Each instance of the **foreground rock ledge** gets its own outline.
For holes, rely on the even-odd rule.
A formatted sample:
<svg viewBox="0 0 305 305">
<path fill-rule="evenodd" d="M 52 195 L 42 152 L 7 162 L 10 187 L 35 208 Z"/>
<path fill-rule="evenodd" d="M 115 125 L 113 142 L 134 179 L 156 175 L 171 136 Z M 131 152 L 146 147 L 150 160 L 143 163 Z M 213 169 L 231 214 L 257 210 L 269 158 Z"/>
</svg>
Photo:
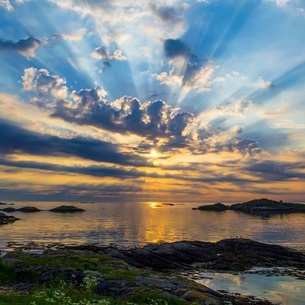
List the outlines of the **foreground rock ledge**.
<svg viewBox="0 0 305 305">
<path fill-rule="evenodd" d="M 214 243 L 194 241 L 186 241 L 157 244 L 148 244 L 142 248 L 124 249 L 113 246 L 82 245 L 78 246 L 62 246 L 58 245 L 58 249 L 47 249 L 40 256 L 32 252 L 27 252 L 25 248 L 8 253 L 4 258 L 8 264 L 16 266 L 10 271 L 16 273 L 14 278 L 24 282 L 12 282 L 9 287 L 22 287 L 26 289 L 35 289 L 35 281 L 28 286 L 26 279 L 35 274 L 36 283 L 48 283 L 57 278 L 64 279 L 70 283 L 72 278 L 76 290 L 81 286 L 87 270 L 93 270 L 98 280 L 94 292 L 99 295 L 103 295 L 126 301 L 131 300 L 135 294 L 148 295 L 152 292 L 162 296 L 180 300 L 189 303 L 195 302 L 199 304 L 220 305 L 224 304 L 241 305 L 259 304 L 263 305 L 272 304 L 266 300 L 261 300 L 218 292 L 180 276 L 182 270 L 193 268 L 197 270 L 201 267 L 217 270 L 244 270 L 250 267 L 257 266 L 294 266 L 304 270 L 305 264 L 305 254 L 275 245 L 269 245 L 246 239 L 228 239 Z"/>
</svg>

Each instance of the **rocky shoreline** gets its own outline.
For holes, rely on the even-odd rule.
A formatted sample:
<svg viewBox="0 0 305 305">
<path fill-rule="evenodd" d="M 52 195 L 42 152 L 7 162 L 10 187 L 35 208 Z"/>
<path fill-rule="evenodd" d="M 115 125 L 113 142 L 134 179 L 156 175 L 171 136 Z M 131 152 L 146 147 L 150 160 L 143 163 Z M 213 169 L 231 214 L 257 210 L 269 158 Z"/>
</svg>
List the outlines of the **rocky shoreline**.
<svg viewBox="0 0 305 305">
<path fill-rule="evenodd" d="M 18 281 L 14 280 L 10 283 L 4 283 L 0 281 L 0 297 L 2 287 L 24 288 L 25 292 L 33 290 L 40 283 L 46 283 L 58 277 L 62 277 L 69 281 L 73 278 L 77 286 L 81 285 L 87 269 L 95 273 L 98 279 L 94 292 L 99 295 L 103 295 L 122 300 L 132 300 L 136 294 L 145 295 L 153 292 L 163 297 L 190 303 L 217 305 L 224 304 L 272 304 L 268 301 L 215 291 L 181 276 L 181 274 L 197 270 L 207 270 L 237 272 L 245 271 L 254 267 L 273 267 L 283 274 L 287 270 L 295 270 L 299 274 L 298 278 L 305 280 L 305 254 L 281 246 L 265 244 L 247 239 L 227 239 L 214 243 L 195 241 L 184 241 L 171 243 L 149 244 L 141 248 L 124 249 L 116 246 L 81 245 L 77 246 L 59 246 L 37 251 L 37 245 L 32 244 L 32 247 L 16 249 L 6 254 L 2 260 L 11 266 L 11 274 L 16 274 L 15 279 L 23 279 Z M 30 280 L 35 273 L 35 281 Z M 297 274 L 292 272 L 292 277 Z"/>
</svg>

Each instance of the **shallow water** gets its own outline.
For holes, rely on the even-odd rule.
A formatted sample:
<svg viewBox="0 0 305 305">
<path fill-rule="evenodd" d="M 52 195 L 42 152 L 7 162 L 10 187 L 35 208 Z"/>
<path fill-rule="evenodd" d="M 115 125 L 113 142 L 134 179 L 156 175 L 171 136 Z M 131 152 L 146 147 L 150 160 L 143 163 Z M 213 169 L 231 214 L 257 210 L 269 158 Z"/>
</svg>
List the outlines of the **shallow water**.
<svg viewBox="0 0 305 305">
<path fill-rule="evenodd" d="M 207 286 L 215 290 L 221 290 L 248 295 L 255 295 L 256 297 L 268 299 L 269 301 L 286 305 L 305 305 L 305 280 L 298 280 L 289 276 L 268 276 L 257 274 L 238 274 L 240 275 L 225 273 L 219 273 L 201 272 L 196 282 Z"/>
<path fill-rule="evenodd" d="M 305 248 L 304 234 L 305 230 L 305 214 L 295 214 L 275 216 L 268 218 L 262 218 L 232 211 L 226 211 L 221 213 L 193 210 L 191 209 L 199 204 L 177 204 L 170 206 L 155 202 L 144 202 L 140 203 L 132 202 L 90 203 L 26 202 L 16 202 L 14 207 L 33 206 L 46 210 L 64 204 L 71 204 L 83 208 L 87 212 L 71 214 L 62 214 L 45 211 L 29 214 L 18 212 L 10 213 L 21 220 L 9 225 L 0 226 L 0 247 L 4 247 L 7 242 L 13 241 L 22 243 L 32 241 L 42 243 L 58 242 L 63 243 L 90 243 L 109 244 L 113 243 L 122 246 L 144 245 L 150 242 L 188 240 L 217 241 L 225 238 L 238 237 L 248 238 L 263 242 L 279 244 L 296 248 Z"/>
</svg>

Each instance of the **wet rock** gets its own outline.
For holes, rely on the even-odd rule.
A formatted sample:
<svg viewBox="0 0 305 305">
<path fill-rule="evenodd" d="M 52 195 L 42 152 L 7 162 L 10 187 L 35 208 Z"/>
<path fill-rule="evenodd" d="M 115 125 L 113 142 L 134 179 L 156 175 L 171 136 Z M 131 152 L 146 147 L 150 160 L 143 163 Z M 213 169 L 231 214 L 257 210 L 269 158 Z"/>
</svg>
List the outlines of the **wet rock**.
<svg viewBox="0 0 305 305">
<path fill-rule="evenodd" d="M 63 213 L 69 213 L 82 212 L 86 210 L 73 206 L 69 206 L 64 205 L 48 210 L 52 212 Z"/>
</svg>

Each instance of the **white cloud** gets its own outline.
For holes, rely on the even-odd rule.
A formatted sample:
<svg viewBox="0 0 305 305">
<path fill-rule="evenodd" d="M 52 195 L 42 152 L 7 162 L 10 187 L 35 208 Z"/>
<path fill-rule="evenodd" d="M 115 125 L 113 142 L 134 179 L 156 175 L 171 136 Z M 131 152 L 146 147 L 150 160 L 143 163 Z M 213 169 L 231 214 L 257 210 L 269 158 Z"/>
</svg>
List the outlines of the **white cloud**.
<svg viewBox="0 0 305 305">
<path fill-rule="evenodd" d="M 283 7 L 287 5 L 291 0 L 265 0 L 268 2 L 273 2 L 277 4 L 278 6 Z"/>
<path fill-rule="evenodd" d="M 272 86 L 272 82 L 268 81 L 266 81 L 262 78 L 264 77 L 260 77 L 258 83 L 257 83 L 259 88 L 268 89 L 266 88 L 271 88 Z"/>
<path fill-rule="evenodd" d="M 12 11 L 13 10 L 13 6 L 11 4 L 9 0 L 0 0 L 0 7 L 3 7 L 9 11 Z"/>
<path fill-rule="evenodd" d="M 60 77 L 56 75 L 52 75 L 45 69 L 37 69 L 32 67 L 24 70 L 24 74 L 22 77 L 24 90 L 29 91 L 37 91 L 41 96 L 50 97 L 59 100 L 63 100 L 67 98 L 68 92 L 66 85 L 65 87 L 66 82 L 64 78 L 60 78 Z"/>
<path fill-rule="evenodd" d="M 209 90 L 211 87 L 211 78 L 217 66 L 212 66 L 214 65 L 210 64 L 204 67 L 203 67 L 198 71 L 195 74 L 192 78 L 188 79 L 184 86 L 191 89 L 197 89 L 198 91 L 202 91 Z"/>
<path fill-rule="evenodd" d="M 86 29 L 83 29 L 83 28 L 69 34 L 66 33 L 58 34 L 61 38 L 67 41 L 74 42 L 82 40 L 85 32 L 86 32 Z"/>
<path fill-rule="evenodd" d="M 215 107 L 210 111 L 213 112 L 218 112 L 235 115 L 244 115 L 246 111 L 248 111 L 253 108 L 253 102 L 250 100 L 246 101 L 242 100 L 240 100 L 235 103 L 231 103 L 229 102 L 223 105 L 219 105 Z"/>
<path fill-rule="evenodd" d="M 105 47 L 101 46 L 97 48 L 91 53 L 91 56 L 96 59 L 102 60 L 113 61 L 117 60 L 118 61 L 123 61 L 127 60 L 126 56 L 124 55 L 123 54 L 122 50 L 117 49 L 117 50 L 114 51 L 112 55 L 110 53 Z"/>
<path fill-rule="evenodd" d="M 174 85 L 182 86 L 182 76 L 174 75 L 174 69 L 173 69 L 168 73 L 164 71 L 159 74 L 152 74 L 152 76 L 156 79 L 162 84 L 169 85 L 169 86 Z"/>
</svg>

